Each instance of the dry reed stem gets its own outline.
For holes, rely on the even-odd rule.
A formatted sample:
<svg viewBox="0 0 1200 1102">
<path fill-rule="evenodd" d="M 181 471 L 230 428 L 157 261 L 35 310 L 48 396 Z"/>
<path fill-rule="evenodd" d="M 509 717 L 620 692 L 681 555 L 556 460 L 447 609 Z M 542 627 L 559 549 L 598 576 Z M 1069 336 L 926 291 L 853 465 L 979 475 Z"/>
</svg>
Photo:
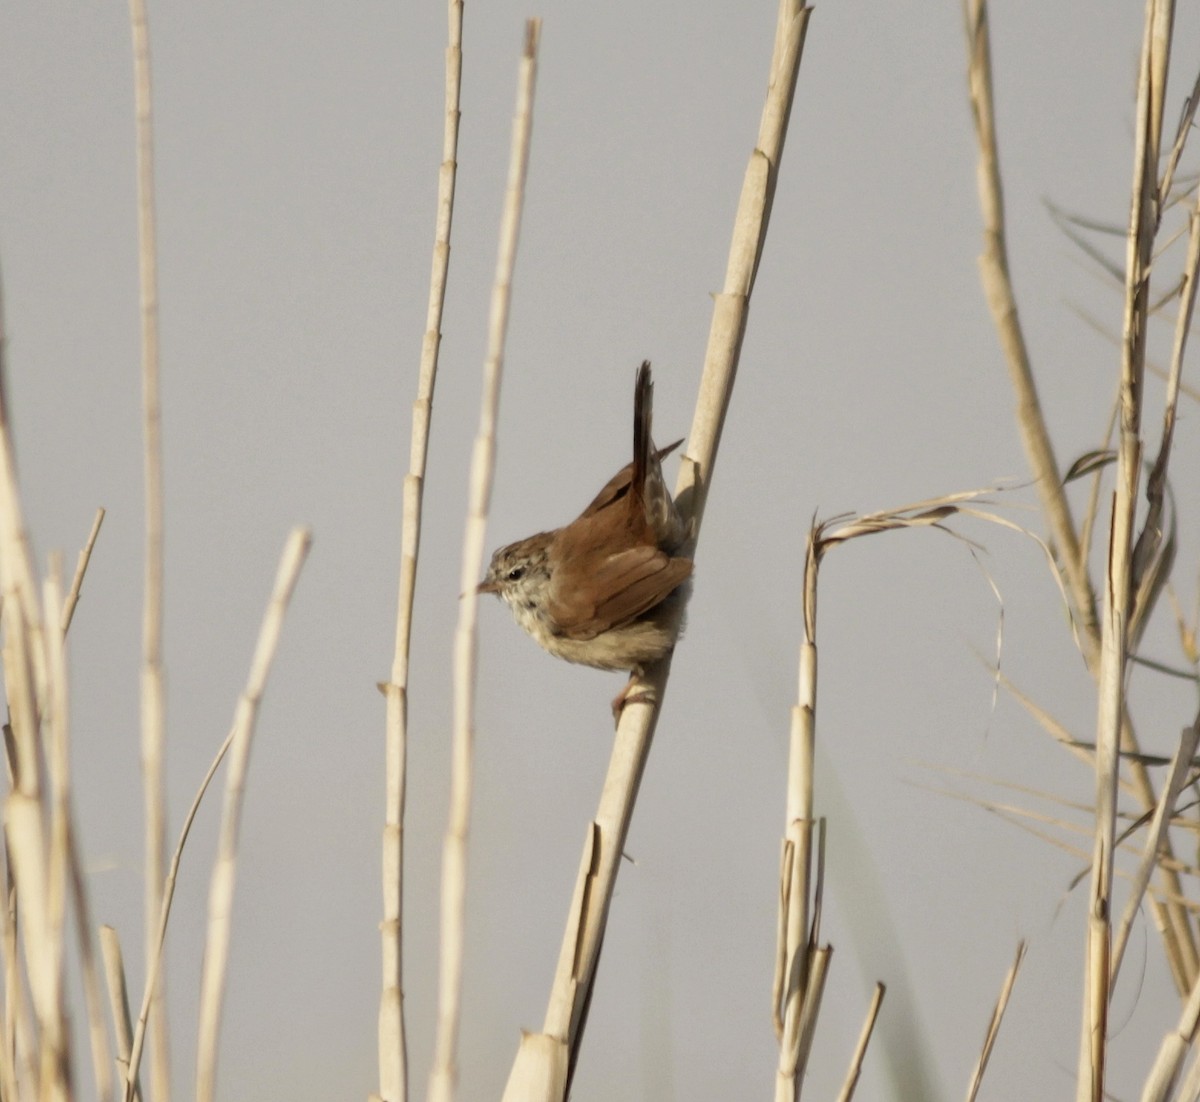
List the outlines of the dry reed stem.
<svg viewBox="0 0 1200 1102">
<path fill-rule="evenodd" d="M 1016 978 L 1026 951 L 1026 943 L 1023 939 L 1018 944 L 1015 957 L 1006 975 L 989 1023 L 982 1049 L 968 1087 L 967 1102 L 975 1102 L 1001 1025 Z"/>
<path fill-rule="evenodd" d="M 902 528 L 932 527 L 971 544 L 945 526 L 945 521 L 959 513 L 1021 530 L 1010 522 L 973 506 L 989 491 L 980 490 L 945 495 L 896 509 L 812 524 L 807 541 L 802 608 L 804 631 L 801 649 L 798 700 L 792 711 L 785 828 L 777 925 L 778 941 L 773 989 L 773 1014 L 780 1043 L 775 1092 L 777 1102 L 798 1097 L 814 1029 L 831 949 L 818 946 L 822 874 L 819 862 L 812 915 L 809 919 L 811 836 L 813 820 L 813 766 L 817 688 L 816 626 L 819 566 L 827 550 L 854 539 Z"/>
<path fill-rule="evenodd" d="M 261 703 L 282 630 L 283 621 L 300 572 L 312 543 L 309 530 L 295 527 L 287 540 L 260 630 L 245 687 L 236 707 L 232 728 L 223 809 L 216 856 L 210 882 L 207 931 L 200 985 L 196 1086 L 196 1102 L 210 1102 L 214 1096 L 219 1032 L 228 963 L 238 840 L 250 752 Z"/>
<path fill-rule="evenodd" d="M 862 1063 L 886 992 L 886 987 L 883 983 L 877 982 L 855 1050 L 853 1054 L 846 1078 L 837 1098 L 837 1102 L 851 1102 L 860 1076 Z"/>
<path fill-rule="evenodd" d="M 378 1017 L 379 1097 L 386 1102 L 405 1102 L 408 1095 L 407 1045 L 404 1025 L 402 939 L 403 903 L 403 827 L 405 804 L 408 722 L 408 687 L 411 629 L 421 531 L 424 481 L 450 254 L 450 242 L 456 177 L 462 59 L 463 0 L 449 0 L 443 150 L 439 171 L 436 223 L 426 329 L 422 344 L 417 396 L 413 406 L 409 473 L 403 483 L 403 513 L 396 635 L 391 677 L 385 688 L 386 704 L 385 822 L 382 841 L 382 982 Z"/>
<path fill-rule="evenodd" d="M 61 629 L 64 635 L 69 629 L 81 592 L 83 582 L 100 529 L 106 514 L 104 508 L 98 508 L 96 512 L 91 530 L 84 546 L 79 555 L 76 570 L 71 588 L 66 598 L 61 619 Z"/>
<path fill-rule="evenodd" d="M 140 1093 L 136 1075 L 130 1076 L 130 1058 L 133 1038 L 123 956 L 117 931 L 112 926 L 102 925 L 99 932 L 99 937 L 109 1000 L 109 1006 L 116 1044 L 117 1065 L 121 1072 L 122 1083 L 129 1084 L 122 1096 L 133 1102 L 140 1102 Z"/>
<path fill-rule="evenodd" d="M 777 1100 L 797 1098 L 805 1069 L 801 1051 L 802 1019 L 809 1010 L 817 921 L 809 922 L 811 852 L 817 673 L 816 623 L 819 561 L 818 527 L 812 527 L 807 538 L 802 606 L 803 636 L 800 649 L 797 702 L 791 712 L 782 867 L 777 926 L 779 938 L 772 992 L 772 1008 L 779 1048 L 775 1095 Z"/>
<path fill-rule="evenodd" d="M 47 684 L 43 699 L 41 740 L 46 757 L 49 812 L 49 847 L 48 851 L 45 947 L 46 986 L 55 999 L 51 1022 L 42 1022 L 42 1086 L 53 1082 L 55 1095 L 66 1099 L 71 1091 L 71 1071 L 65 997 L 65 962 L 70 796 L 68 753 L 68 693 L 61 633 L 50 626 L 62 622 L 61 557 L 53 556 L 43 587 L 43 623 L 48 625 L 45 635 Z"/>
<path fill-rule="evenodd" d="M 48 770 L 54 790 L 51 808 L 51 846 L 52 926 L 50 935 L 56 944 L 59 996 L 64 1022 L 66 1017 L 62 969 L 66 947 L 65 924 L 66 895 L 69 888 L 74 910 L 81 976 L 97 1097 L 105 1100 L 113 1098 L 112 1068 L 101 991 L 92 941 L 90 911 L 83 872 L 79 858 L 71 792 L 69 738 L 69 699 L 65 639 L 66 625 L 71 621 L 62 595 L 57 556 L 44 585 L 44 622 L 61 626 L 46 632 L 49 712 L 44 718 L 49 734 Z M 98 516 L 87 548 L 81 557 L 71 592 L 76 596 L 99 525 Z"/>
<path fill-rule="evenodd" d="M 1132 560 L 1134 523 L 1142 457 L 1140 430 L 1150 266 L 1158 220 L 1156 170 L 1160 140 L 1170 34 L 1161 17 L 1171 5 L 1149 0 L 1138 85 L 1132 196 L 1128 235 L 1118 454 L 1102 618 L 1098 690 L 1096 777 L 1096 815 L 1085 971 L 1084 1014 L 1077 1083 L 1077 1102 L 1102 1102 L 1104 1096 L 1108 1006 L 1110 994 L 1112 884 L 1121 736 L 1125 709 L 1125 677 L 1129 642 L 1128 621 L 1134 584 Z"/>
<path fill-rule="evenodd" d="M 1017 420 L 1022 440 L 1066 580 L 1073 618 L 1081 625 L 1085 648 L 1093 652 L 1096 633 L 1096 601 L 1080 550 L 1068 500 L 1063 489 L 1059 468 L 1042 410 L 1019 317 L 1008 264 L 1004 209 L 994 115 L 987 0 L 971 0 L 968 17 L 970 95 L 979 150 L 977 181 L 984 222 L 984 250 L 979 261 L 984 290 L 1005 356 L 1017 402 Z"/>
<path fill-rule="evenodd" d="M 144 912 L 146 967 L 149 972 L 153 930 L 160 911 L 165 842 L 165 694 L 162 659 L 164 545 L 161 422 L 159 378 L 158 295 L 151 69 L 148 25 L 144 0 L 130 0 L 135 102 L 137 202 L 141 331 L 145 502 L 145 545 L 143 619 L 143 657 L 141 679 L 141 752 L 145 807 Z M 151 1095 L 155 1102 L 168 1102 L 170 1096 L 169 1041 L 164 992 L 165 978 L 161 970 L 153 1001 Z"/>
<path fill-rule="evenodd" d="M 542 1031 L 551 1041 L 543 1046 L 523 1045 L 508 1080 L 504 1102 L 562 1099 L 563 1093 L 549 1093 L 556 1078 L 543 1068 L 535 1068 L 532 1052 L 558 1053 L 564 1044 L 570 1057 L 564 1090 L 569 1091 L 583 1034 L 615 881 L 670 668 L 670 656 L 647 670 L 645 680 L 652 703 L 635 703 L 623 708 L 595 819 L 589 830 Z M 750 157 L 735 220 L 723 292 L 714 297 L 714 309 L 697 405 L 677 488 L 679 505 L 692 522 L 690 548 L 694 552 L 745 327 L 750 294 L 766 234 L 799 67 L 809 10 L 794 0 L 781 0 L 766 97 L 756 147 Z"/>
<path fill-rule="evenodd" d="M 533 18 L 526 22 L 523 54 L 519 69 L 505 201 L 502 215 L 496 272 L 491 299 L 479 427 L 474 447 L 462 557 L 461 588 L 454 663 L 454 718 L 449 819 L 443 845 L 437 1036 L 426 1096 L 433 1102 L 451 1102 L 456 1093 L 458 1032 L 460 1023 L 465 929 L 467 848 L 473 780 L 474 713 L 478 599 L 476 584 L 482 571 L 488 511 L 493 480 L 497 409 L 532 130 L 532 112 L 541 21 Z"/>
</svg>

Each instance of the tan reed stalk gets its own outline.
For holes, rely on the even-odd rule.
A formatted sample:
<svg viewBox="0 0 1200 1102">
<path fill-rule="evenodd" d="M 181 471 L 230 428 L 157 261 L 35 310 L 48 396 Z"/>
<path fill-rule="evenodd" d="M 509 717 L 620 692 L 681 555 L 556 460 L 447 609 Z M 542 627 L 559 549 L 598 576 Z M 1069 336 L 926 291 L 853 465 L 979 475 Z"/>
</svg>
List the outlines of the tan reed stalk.
<svg viewBox="0 0 1200 1102">
<path fill-rule="evenodd" d="M 104 508 L 97 508 L 92 527 L 84 547 L 80 553 L 72 585 L 64 604 L 61 626 L 64 635 L 69 629 L 81 592 L 83 582 L 100 529 L 106 514 Z"/>
<path fill-rule="evenodd" d="M 1150 267 L 1158 221 L 1157 174 L 1170 38 L 1171 4 L 1149 0 L 1139 74 L 1132 195 L 1126 259 L 1126 288 L 1116 484 L 1111 523 L 1101 635 L 1098 691 L 1095 836 L 1088 921 L 1083 1023 L 1077 1084 L 1077 1102 L 1103 1102 L 1107 1045 L 1107 1021 L 1111 971 L 1111 924 L 1113 859 L 1122 722 L 1125 711 L 1125 676 L 1130 638 L 1128 621 L 1134 585 L 1132 560 L 1135 516 L 1142 457 L 1141 421 Z"/>
<path fill-rule="evenodd" d="M 130 1056 L 132 1045 L 132 1031 L 123 957 L 117 932 L 112 926 L 102 925 L 99 937 L 116 1044 L 117 1064 L 124 1087 L 122 1096 L 132 1102 L 140 1102 L 137 1075 L 130 1076 Z"/>
<path fill-rule="evenodd" d="M 944 523 L 958 513 L 1023 531 L 1005 519 L 975 506 L 987 492 L 982 490 L 950 494 L 894 509 L 814 524 L 808 536 L 803 589 L 803 635 L 800 653 L 798 699 L 792 710 L 787 784 L 785 833 L 782 849 L 776 963 L 772 994 L 774 1019 L 780 1044 L 774 1091 L 775 1102 L 792 1102 L 799 1097 L 832 948 L 819 945 L 823 870 L 823 830 L 814 887 L 812 874 L 813 768 L 817 690 L 816 614 L 820 563 L 829 549 L 850 540 L 886 531 L 917 527 L 933 527 L 963 540 Z"/>
<path fill-rule="evenodd" d="M 210 882 L 207 931 L 200 985 L 196 1088 L 197 1102 L 211 1102 L 215 1093 L 217 1050 L 229 951 L 239 829 L 251 747 L 263 694 L 278 644 L 286 611 L 312 541 L 309 530 L 295 527 L 287 540 L 257 641 L 246 685 L 235 710 L 218 847 Z"/>
<path fill-rule="evenodd" d="M 43 696 L 41 740 L 45 751 L 49 796 L 49 845 L 46 878 L 45 982 L 56 1003 L 50 1022 L 42 1021 L 42 1084 L 54 1083 L 54 1096 L 66 1099 L 71 1091 L 65 996 L 65 964 L 70 796 L 68 738 L 68 696 L 62 634 L 52 626 L 62 622 L 61 559 L 55 555 L 43 586 L 43 623 L 48 626 L 45 632 L 47 684 Z"/>
<path fill-rule="evenodd" d="M 837 1098 L 837 1102 L 851 1102 L 860 1076 L 862 1063 L 886 992 L 885 984 L 877 982 L 851 1062 L 847 1076 Z"/>
<path fill-rule="evenodd" d="M 405 1102 L 408 1094 L 407 1052 L 403 1008 L 402 930 L 403 912 L 403 829 L 406 783 L 409 662 L 412 618 L 421 531 L 423 490 L 450 254 L 450 244 L 456 177 L 461 84 L 463 0 L 449 0 L 443 152 L 438 178 L 437 212 L 426 329 L 422 344 L 417 396 L 413 408 L 409 472 L 404 481 L 402 538 L 396 635 L 391 677 L 384 689 L 386 700 L 385 820 L 382 843 L 382 983 L 378 1018 L 379 1096 L 382 1102 Z"/>
<path fill-rule="evenodd" d="M 823 548 L 819 542 L 820 528 L 813 526 L 807 538 L 802 604 L 803 634 L 800 649 L 797 704 L 791 710 L 784 838 L 782 847 L 776 963 L 772 995 L 772 1006 L 779 1046 L 774 1095 L 776 1102 L 789 1102 L 798 1097 L 805 1070 L 805 1055 L 801 1041 L 801 1021 L 806 1018 L 815 1023 L 810 1007 L 817 997 L 824 979 L 824 968 L 819 978 L 812 973 L 818 950 L 818 918 L 810 919 L 813 795 L 817 674 L 816 622 L 818 569 Z"/>
<path fill-rule="evenodd" d="M 1010 998 L 1012 990 L 1026 951 L 1026 942 L 1022 939 L 1018 944 L 1015 957 L 1006 975 L 989 1023 L 982 1049 L 968 1087 L 967 1102 L 975 1102 Z"/>
<path fill-rule="evenodd" d="M 157 262 L 151 70 L 148 23 L 144 0 L 130 0 L 135 102 L 137 198 L 142 364 L 145 506 L 145 544 L 141 694 L 141 751 L 145 813 L 144 914 L 146 966 L 149 973 L 153 930 L 160 913 L 165 844 L 165 691 L 162 663 L 164 543 L 158 316 Z M 164 975 L 161 969 L 152 1007 L 151 1097 L 157 1102 L 169 1102 L 170 1073 Z"/>
<path fill-rule="evenodd" d="M 1005 355 L 1017 403 L 1017 421 L 1028 460 L 1067 583 L 1073 618 L 1080 625 L 1083 642 L 1092 663 L 1096 633 L 1096 601 L 1078 543 L 1075 526 L 1042 410 L 1019 317 L 1008 263 L 1004 207 L 994 117 L 987 0 L 971 0 L 968 13 L 969 67 L 970 95 L 979 149 L 977 180 L 984 221 L 984 250 L 979 261 L 984 290 Z"/>
<path fill-rule="evenodd" d="M 463 547 L 459 612 L 455 641 L 454 676 L 454 718 L 449 819 L 443 845 L 438 1005 L 436 1037 L 427 1095 L 431 1102 L 450 1102 L 456 1096 L 458 1033 L 460 1023 L 465 925 L 466 866 L 473 773 L 474 712 L 478 598 L 476 586 L 483 567 L 487 517 L 494 472 L 496 420 L 515 264 L 532 132 L 532 113 L 541 21 L 534 18 L 526 22 L 523 54 L 519 68 L 505 201 L 501 223 L 496 273 L 492 292 L 479 426 L 474 446 Z"/>
<path fill-rule="evenodd" d="M 92 938 L 92 928 L 85 881 L 78 853 L 71 784 L 69 741 L 69 700 L 65 637 L 71 614 L 62 596 L 57 556 L 44 585 L 44 616 L 46 625 L 59 624 L 59 630 L 46 630 L 49 683 L 47 724 L 49 737 L 48 769 L 54 791 L 51 812 L 52 849 L 50 882 L 54 893 L 51 921 L 51 936 L 56 942 L 59 995 L 64 1021 L 66 1017 L 62 970 L 66 946 L 65 925 L 66 894 L 69 886 L 74 911 L 82 983 L 97 1097 L 103 1100 L 113 1099 L 113 1077 L 103 1003 Z M 76 600 L 100 521 L 99 514 L 73 580 L 72 598 Z"/>
<path fill-rule="evenodd" d="M 586 827 L 585 845 L 540 1039 L 526 1036 L 519 1049 L 504 1094 L 505 1102 L 563 1099 L 570 1086 L 585 1025 L 613 889 L 670 666 L 669 657 L 647 671 L 646 680 L 654 703 L 637 703 L 623 708 L 595 820 Z M 768 223 L 799 67 L 809 10 L 794 0 L 781 0 L 767 93 L 756 146 L 750 158 L 735 220 L 724 288 L 716 297 L 698 402 L 677 489 L 680 506 L 692 520 L 692 549 L 697 539 L 746 322 L 749 301 Z"/>
</svg>

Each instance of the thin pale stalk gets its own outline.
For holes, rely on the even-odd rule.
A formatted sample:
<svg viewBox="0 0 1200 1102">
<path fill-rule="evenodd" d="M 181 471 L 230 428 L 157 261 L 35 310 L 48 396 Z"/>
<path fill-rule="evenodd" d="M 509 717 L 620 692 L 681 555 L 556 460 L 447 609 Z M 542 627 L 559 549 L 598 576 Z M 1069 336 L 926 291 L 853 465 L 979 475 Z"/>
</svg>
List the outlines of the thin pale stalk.
<svg viewBox="0 0 1200 1102">
<path fill-rule="evenodd" d="M 847 1075 L 836 1102 L 851 1102 L 861 1073 L 862 1065 L 886 991 L 885 985 L 877 982 L 857 1044 L 851 1060 Z"/>
<path fill-rule="evenodd" d="M 44 635 L 47 682 L 41 732 L 47 760 L 47 779 L 49 787 L 49 848 L 47 853 L 44 958 L 47 1012 L 41 1022 L 41 1079 L 44 1098 L 67 1098 L 70 1091 L 68 1042 L 65 999 L 66 908 L 69 861 L 70 794 L 68 734 L 68 689 L 62 634 L 51 627 Z M 43 623 L 54 626 L 62 621 L 61 561 L 55 555 L 43 585 Z"/>
<path fill-rule="evenodd" d="M 1005 356 L 1017 404 L 1017 419 L 1022 441 L 1066 580 L 1075 620 L 1080 625 L 1082 645 L 1094 654 L 1096 633 L 1096 603 L 1079 546 L 1071 511 L 1042 409 L 1019 316 L 1008 263 L 1004 207 L 992 92 L 992 78 L 987 0 L 972 0 L 968 15 L 970 94 L 979 153 L 977 181 L 984 224 L 984 249 L 979 261 L 984 291 Z"/>
<path fill-rule="evenodd" d="M 967 1102 L 975 1102 L 1009 1001 L 1014 984 L 1026 951 L 1026 944 L 1024 940 L 1018 943 L 1015 957 L 1006 975 L 990 1020 L 981 1052 L 968 1087 Z"/>
<path fill-rule="evenodd" d="M 118 1070 L 123 1083 L 130 1084 L 129 1068 L 132 1045 L 132 1031 L 123 956 L 117 931 L 111 926 L 105 925 L 100 928 L 100 944 L 109 999 L 109 1006 L 116 1044 L 116 1057 Z M 140 1102 L 140 1093 L 135 1075 L 124 1096 L 132 1102 Z"/>
<path fill-rule="evenodd" d="M 813 813 L 813 775 L 817 673 L 816 623 L 818 570 L 821 555 L 815 526 L 809 533 L 806 552 L 802 611 L 804 632 L 800 655 L 797 705 L 792 708 L 784 839 L 785 864 L 780 888 L 778 925 L 782 941 L 777 955 L 773 997 L 773 1013 L 780 1045 L 776 1097 L 785 1081 L 793 1083 L 793 1093 L 798 1091 L 804 1068 L 800 1058 L 800 1020 L 805 1011 L 813 937 L 809 928 L 809 908 Z"/>
<path fill-rule="evenodd" d="M 492 290 L 480 417 L 471 470 L 463 548 L 459 609 L 454 658 L 454 718 L 449 819 L 443 845 L 437 1029 L 427 1097 L 433 1102 L 450 1102 L 455 1097 L 465 935 L 466 873 L 473 776 L 474 714 L 478 600 L 476 585 L 482 570 L 489 503 L 494 476 L 497 410 L 532 131 L 532 114 L 541 20 L 526 22 L 524 49 L 519 69 L 504 209 L 502 214 L 496 272 Z"/>
<path fill-rule="evenodd" d="M 278 645 L 287 608 L 311 544 L 310 531 L 296 527 L 288 538 L 259 634 L 246 685 L 235 712 L 218 846 L 209 888 L 207 933 L 200 984 L 196 1088 L 197 1102 L 212 1102 L 215 1092 L 218 1040 L 228 962 L 238 840 L 251 747 L 262 699 Z"/>
<path fill-rule="evenodd" d="M 106 514 L 104 508 L 97 508 L 92 527 L 84 547 L 80 553 L 72 585 L 65 601 L 62 616 L 61 627 L 64 634 L 68 631 L 80 596 L 83 582 L 100 529 Z"/>
<path fill-rule="evenodd" d="M 61 954 L 66 950 L 65 918 L 66 892 L 70 886 L 79 950 L 79 968 L 82 980 L 97 1098 L 113 1098 L 113 1072 L 95 952 L 91 939 L 91 911 L 78 849 L 71 793 L 70 696 L 67 690 L 66 631 L 72 617 L 62 596 L 56 561 L 44 588 L 44 623 L 61 625 L 58 630 L 47 630 L 46 637 L 50 692 L 48 696 L 48 764 L 54 792 L 52 807 L 52 882 L 55 898 L 50 918 L 60 974 L 58 983 L 62 1000 Z M 79 589 L 104 512 L 100 510 L 92 527 L 90 538 L 80 558 L 69 601 L 78 598 Z M 62 1036 L 66 1037 L 65 1019 L 61 1026 Z"/>
<path fill-rule="evenodd" d="M 1121 366 L 1118 453 L 1101 632 L 1097 726 L 1095 839 L 1092 868 L 1085 975 L 1084 1017 L 1077 1082 L 1077 1102 L 1102 1102 L 1104 1095 L 1111 950 L 1112 879 L 1122 721 L 1124 715 L 1129 613 L 1132 590 L 1133 531 L 1142 456 L 1140 430 L 1150 265 L 1157 222 L 1156 173 L 1166 75 L 1166 41 L 1161 37 L 1164 4 L 1149 0 L 1138 87 L 1132 196 L 1127 245 L 1123 354 Z"/>
<path fill-rule="evenodd" d="M 165 843 L 165 692 L 162 657 L 164 552 L 161 423 L 159 372 L 158 294 L 151 65 L 148 24 L 144 0 L 130 0 L 135 106 L 137 206 L 141 336 L 141 369 L 143 413 L 144 517 L 145 521 L 141 693 L 141 758 L 144 793 L 145 839 L 144 872 L 144 920 L 146 964 L 149 973 L 153 930 L 160 912 Z M 157 1102 L 169 1102 L 170 1072 L 164 974 L 160 969 L 152 1007 L 151 1097 Z"/>
<path fill-rule="evenodd" d="M 413 406 L 410 468 L 404 482 L 397 622 L 391 678 L 384 688 L 386 703 L 385 822 L 382 843 L 382 981 L 378 1019 L 379 1097 L 386 1102 L 406 1102 L 408 1091 L 407 1051 L 403 1007 L 402 926 L 403 900 L 403 826 L 405 806 L 408 721 L 408 687 L 411 629 L 421 532 L 423 491 L 450 255 L 450 243 L 456 176 L 461 84 L 463 1 L 451 0 L 448 5 L 449 26 L 446 64 L 443 154 L 439 171 L 436 224 L 426 328 L 422 345 L 417 396 Z"/>
</svg>

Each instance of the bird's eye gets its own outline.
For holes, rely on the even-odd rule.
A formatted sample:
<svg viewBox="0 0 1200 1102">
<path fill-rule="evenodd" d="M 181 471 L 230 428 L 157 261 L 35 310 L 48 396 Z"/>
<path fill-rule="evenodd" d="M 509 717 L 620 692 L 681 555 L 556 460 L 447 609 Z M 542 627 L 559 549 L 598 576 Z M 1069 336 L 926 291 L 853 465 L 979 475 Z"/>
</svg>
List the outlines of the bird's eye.
<svg viewBox="0 0 1200 1102">
<path fill-rule="evenodd" d="M 526 567 L 523 565 L 517 565 L 510 569 L 507 574 L 507 581 L 514 582 L 519 580 L 526 574 Z"/>
</svg>

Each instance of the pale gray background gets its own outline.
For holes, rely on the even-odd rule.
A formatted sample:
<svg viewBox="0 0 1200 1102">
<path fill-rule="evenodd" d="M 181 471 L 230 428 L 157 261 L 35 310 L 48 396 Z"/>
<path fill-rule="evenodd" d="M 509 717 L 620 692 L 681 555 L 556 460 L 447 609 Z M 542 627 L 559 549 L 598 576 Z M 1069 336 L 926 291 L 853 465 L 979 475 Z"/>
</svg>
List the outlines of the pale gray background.
<svg viewBox="0 0 1200 1102">
<path fill-rule="evenodd" d="M 309 522 L 316 533 L 260 720 L 244 826 L 220 1080 L 224 1099 L 359 1099 L 374 1086 L 384 705 L 374 686 L 391 667 L 402 477 L 426 302 L 443 100 L 443 6 L 359 3 L 153 5 L 166 460 L 170 835 L 227 727 L 287 528 Z M 1025 476 L 1003 365 L 977 280 L 980 233 L 959 4 L 821 5 L 812 18 L 772 224 L 698 559 L 689 639 L 680 648 L 614 904 L 575 1100 L 768 1098 L 776 1048 L 768 1013 L 788 711 L 794 693 L 803 538 L 810 519 Z M 993 654 L 999 610 L 984 575 L 959 544 L 922 532 L 881 537 L 829 558 L 822 593 L 818 808 L 829 816 L 829 903 L 823 931 L 836 948 L 812 1069 L 813 1098 L 832 1096 L 877 977 L 891 988 L 859 1097 L 897 1098 L 903 1066 L 930 1099 L 961 1097 L 1016 938 L 1032 941 L 985 1091 L 987 1098 L 1064 1098 L 1074 1089 L 1084 893 L 1064 894 L 1079 862 L 976 808 L 924 790 L 945 765 L 1089 801 L 1092 785 L 993 684 L 974 652 Z M 614 2 L 546 7 L 528 196 L 508 349 L 490 546 L 569 519 L 628 455 L 630 392 L 637 362 L 655 361 L 658 439 L 685 433 L 743 171 L 758 127 L 775 5 Z M 141 829 L 137 713 L 142 537 L 137 295 L 129 28 L 121 5 L 15 5 L 0 14 L 0 235 L 19 464 L 35 549 L 76 554 L 97 504 L 110 510 L 71 637 L 78 802 L 96 918 L 119 926 L 140 989 Z M 497 1097 L 522 1028 L 539 1026 L 586 822 L 595 804 L 611 741 L 607 707 L 620 679 L 550 661 L 491 603 L 483 608 L 461 1097 Z M 1118 327 L 1119 302 L 1052 227 L 1040 199 L 1124 223 L 1141 5 L 1020 2 L 993 12 L 998 111 L 1017 293 L 1062 461 L 1098 444 L 1115 384 L 1116 351 L 1072 314 L 1079 302 Z M 447 783 L 450 661 L 466 483 L 522 27 L 528 5 L 467 5 L 458 206 L 431 455 L 414 653 L 408 830 L 407 1003 L 415 1091 L 423 1095 L 432 1035 L 437 882 Z M 1083 739 L 1092 737 L 1094 700 L 1040 552 L 1030 540 L 973 526 L 1004 600 L 1005 670 Z M 216 802 L 205 808 L 185 860 L 169 947 L 176 1083 L 190 1095 L 196 987 Z M 1114 1015 L 1114 1089 L 1129 1098 L 1177 1009 L 1152 930 L 1136 931 Z M 1194 707 L 1186 690 L 1141 673 L 1133 681 L 1147 749 L 1167 749 Z M 1197 11 L 1181 11 L 1170 123 L 1197 64 Z M 1196 470 L 1195 405 L 1183 407 L 1178 471 Z M 1195 517 L 1185 515 L 1180 579 L 1194 596 Z M 1173 656 L 1167 633 L 1151 632 L 1147 650 Z"/>
</svg>

